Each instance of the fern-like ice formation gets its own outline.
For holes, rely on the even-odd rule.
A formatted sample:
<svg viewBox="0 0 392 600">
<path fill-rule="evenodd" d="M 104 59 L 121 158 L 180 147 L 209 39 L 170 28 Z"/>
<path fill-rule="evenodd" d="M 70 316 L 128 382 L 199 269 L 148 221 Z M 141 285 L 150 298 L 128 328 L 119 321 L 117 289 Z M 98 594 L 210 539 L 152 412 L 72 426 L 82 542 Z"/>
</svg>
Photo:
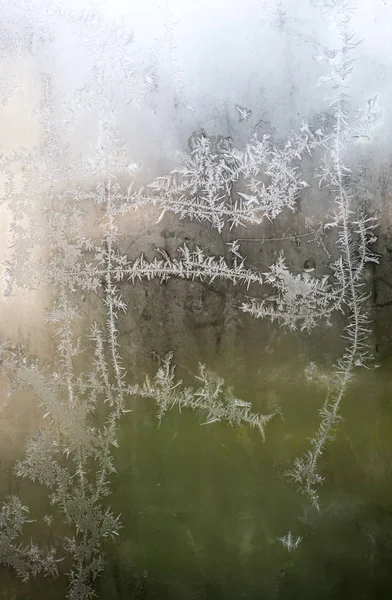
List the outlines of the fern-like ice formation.
<svg viewBox="0 0 392 600">
<path fill-rule="evenodd" d="M 42 408 L 43 426 L 28 442 L 25 457 L 16 464 L 16 474 L 46 486 L 55 516 L 60 517 L 70 529 L 70 534 L 62 540 L 62 550 L 73 557 L 73 565 L 68 574 L 69 586 L 67 597 L 71 600 L 84 600 L 94 596 L 94 582 L 104 567 L 103 542 L 108 538 L 117 536 L 121 528 L 120 517 L 112 512 L 105 502 L 110 490 L 110 478 L 115 472 L 111 447 L 117 447 L 116 435 L 119 421 L 128 411 L 126 404 L 131 396 L 149 397 L 159 406 L 158 419 L 172 407 L 197 409 L 206 415 L 207 422 L 222 420 L 234 425 L 246 425 L 257 428 L 264 440 L 265 426 L 276 413 L 264 415 L 252 412 L 250 403 L 238 399 L 222 379 L 200 366 L 200 386 L 196 388 L 184 387 L 181 381 L 174 381 L 175 368 L 170 353 L 164 360 L 153 381 L 147 379 L 142 386 L 126 385 L 126 374 L 120 352 L 117 324 L 119 313 L 128 309 L 117 286 L 125 277 L 131 281 L 156 276 L 165 281 L 171 276 L 211 281 L 217 278 L 248 287 L 254 283 L 261 285 L 263 280 L 260 274 L 244 267 L 242 258 L 235 257 L 231 266 L 224 259 L 205 256 L 199 248 L 191 252 L 185 245 L 177 262 L 165 257 L 150 264 L 141 257 L 133 263 L 116 249 L 119 237 L 116 221 L 123 212 L 123 197 L 117 184 L 110 180 L 94 189 L 93 200 L 101 209 L 100 229 L 103 233 L 100 239 L 94 240 L 83 235 L 84 215 L 76 212 L 75 200 L 87 200 L 81 190 L 73 190 L 73 202 L 69 202 L 70 192 L 65 193 L 62 211 L 54 211 L 49 220 L 50 227 L 51 253 L 47 260 L 30 260 L 30 266 L 39 271 L 44 283 L 56 286 L 57 296 L 46 322 L 54 329 L 57 353 L 51 365 L 41 365 L 38 360 L 29 359 L 22 350 L 4 346 L 2 367 L 11 380 L 10 393 L 22 389 L 33 393 Z M 105 318 L 105 327 L 94 321 L 86 337 L 74 336 L 79 314 L 75 301 L 77 294 L 101 291 Z M 3 559 L 26 577 L 39 571 L 54 572 L 54 552 L 47 554 L 33 546 L 34 562 L 29 549 L 23 548 L 24 563 Z M 86 355 L 84 344 L 92 346 L 92 365 L 82 371 L 76 367 L 81 354 Z M 104 424 L 96 423 L 97 411 L 107 411 Z M 52 522 L 52 515 L 44 517 Z"/>
<path fill-rule="evenodd" d="M 226 387 L 223 379 L 208 370 L 204 364 L 199 364 L 199 374 L 195 378 L 201 382 L 198 388 L 184 387 L 182 380 L 175 379 L 175 367 L 172 363 L 173 353 L 169 352 L 160 362 L 161 363 L 153 380 L 147 376 L 142 386 L 136 385 L 128 387 L 128 393 L 155 401 L 158 407 L 158 419 L 161 420 L 166 413 L 176 407 L 180 411 L 185 408 L 196 410 L 206 415 L 204 424 L 211 424 L 217 422 L 227 421 L 232 425 L 248 425 L 258 429 L 263 439 L 265 439 L 265 425 L 279 412 L 279 408 L 267 415 L 252 413 L 252 404 L 237 398 L 230 387 Z"/>
<path fill-rule="evenodd" d="M 377 257 L 368 247 L 377 240 L 374 235 L 377 220 L 373 217 L 366 216 L 356 219 L 353 205 L 354 195 L 350 188 L 350 170 L 346 164 L 345 154 L 351 135 L 351 129 L 349 123 L 349 109 L 346 79 L 352 70 L 352 60 L 349 53 L 357 46 L 351 26 L 351 9 L 345 0 L 332 0 L 330 7 L 333 12 L 333 21 L 336 25 L 340 46 L 339 50 L 330 51 L 326 50 L 322 59 L 328 64 L 330 71 L 325 81 L 332 85 L 334 93 L 327 103 L 334 115 L 334 124 L 333 135 L 329 141 L 325 158 L 318 175 L 320 184 L 329 187 L 334 195 L 335 209 L 333 220 L 325 227 L 336 228 L 338 233 L 337 246 L 340 251 L 340 255 L 334 266 L 335 277 L 343 293 L 341 305 L 347 316 L 348 322 L 344 330 L 344 337 L 347 341 L 346 350 L 334 367 L 335 379 L 333 388 L 320 411 L 321 422 L 318 429 L 311 441 L 311 448 L 303 458 L 297 458 L 293 469 L 288 474 L 296 483 L 302 491 L 309 495 L 314 506 L 319 507 L 318 487 L 323 480 L 323 476 L 318 473 L 319 462 L 328 441 L 333 439 L 336 428 L 341 417 L 339 413 L 340 405 L 352 378 L 354 367 L 366 365 L 372 357 L 369 345 L 369 337 L 371 330 L 368 304 L 369 294 L 363 291 L 364 282 L 362 277 L 366 263 L 379 261 Z"/>
<path fill-rule="evenodd" d="M 0 562 L 14 569 L 23 582 L 27 581 L 30 576 L 36 577 L 39 574 L 57 576 L 58 572 L 58 561 L 54 547 L 47 550 L 42 550 L 31 540 L 30 545 L 24 545 L 20 541 L 25 523 L 30 522 L 29 518 L 29 509 L 23 505 L 19 498 L 15 496 L 10 496 L 2 505 L 0 512 Z"/>
<path fill-rule="evenodd" d="M 303 539 L 299 536 L 295 537 L 292 533 L 290 530 L 285 536 L 278 538 L 277 538 L 286 549 L 290 552 L 294 551 L 294 550 L 298 549 L 299 546 L 302 540 Z"/>
<path fill-rule="evenodd" d="M 248 289 L 251 284 L 262 285 L 263 279 L 260 273 L 244 266 L 244 259 L 236 257 L 230 266 L 223 257 L 208 256 L 198 245 L 192 252 L 185 243 L 183 246 L 178 248 L 179 258 L 172 259 L 165 251 L 159 250 L 162 258 L 151 261 L 145 260 L 143 255 L 137 258 L 131 265 L 122 267 L 121 272 L 121 277 L 126 275 L 129 281 L 158 278 L 163 282 L 172 277 L 178 277 L 182 279 L 206 281 L 210 284 L 216 279 L 230 282 L 236 285 L 243 285 Z"/>
<path fill-rule="evenodd" d="M 75 374 L 74 360 L 80 352 L 80 343 L 74 342 L 71 327 L 75 313 L 67 297 L 61 298 L 50 316 L 50 321 L 56 324 L 58 339 L 58 357 L 56 361 L 56 371 L 52 374 L 46 374 L 37 361 L 31 361 L 8 350 L 3 365 L 19 389 L 31 390 L 41 404 L 43 413 L 43 426 L 27 445 L 25 458 L 18 462 L 16 470 L 18 476 L 26 477 L 47 487 L 52 507 L 70 528 L 70 535 L 63 540 L 63 550 L 73 555 L 74 564 L 69 574 L 70 581 L 68 597 L 73 600 L 94 597 L 92 583 L 103 568 L 102 542 L 108 537 L 117 535 L 120 527 L 119 517 L 114 515 L 104 504 L 108 493 L 109 476 L 115 471 L 110 448 L 116 444 L 116 426 L 118 407 L 110 411 L 104 424 L 98 427 L 92 423 L 100 399 L 106 396 L 99 372 L 94 369 L 90 372 Z M 95 328 L 93 337 L 98 340 L 99 334 Z"/>
<path fill-rule="evenodd" d="M 48 488 L 50 500 L 54 510 L 70 528 L 70 534 L 63 539 L 62 549 L 73 556 L 73 565 L 68 574 L 69 586 L 67 597 L 73 600 L 84 600 L 94 596 L 94 581 L 103 569 L 104 562 L 102 545 L 106 538 L 117 536 L 121 527 L 119 515 L 114 515 L 106 503 L 111 475 L 115 472 L 111 448 L 117 446 L 116 436 L 119 419 L 126 413 L 124 372 L 118 347 L 116 322 L 119 310 L 126 308 L 114 286 L 112 271 L 116 258 L 113 247 L 117 234 L 115 222 L 116 212 L 109 184 L 104 195 L 97 194 L 97 199 L 104 203 L 104 236 L 96 245 L 81 235 L 79 214 L 78 227 L 64 228 L 70 225 L 69 213 L 62 216 L 57 212 L 57 224 L 51 256 L 39 266 L 45 282 L 55 284 L 57 289 L 57 299 L 46 320 L 54 328 L 57 341 L 57 356 L 53 357 L 54 369 L 52 373 L 36 361 L 30 360 L 21 353 L 5 348 L 2 366 L 11 378 L 13 389 L 31 390 L 40 403 L 43 413 L 43 426 L 28 443 L 25 458 L 19 461 L 16 467 L 17 475 L 36 481 Z M 75 366 L 79 356 L 84 351 L 81 337 L 75 338 L 75 325 L 79 313 L 71 296 L 77 291 L 95 290 L 103 277 L 104 291 L 103 303 L 106 311 L 106 333 L 94 322 L 88 337 L 93 346 L 93 363 L 91 369 L 82 371 Z M 95 267 L 85 269 L 80 248 L 93 250 Z M 104 424 L 96 424 L 96 413 L 100 405 L 107 406 Z"/>
<path fill-rule="evenodd" d="M 211 138 L 204 134 L 194 135 L 190 141 L 190 154 L 184 160 L 182 165 L 172 170 L 168 175 L 156 178 L 152 183 L 136 192 L 131 188 L 128 201 L 136 205 L 152 204 L 162 209 L 162 212 L 171 211 L 183 218 L 208 222 L 221 233 L 226 222 L 232 228 L 242 225 L 261 224 L 264 219 L 274 220 L 286 207 L 294 212 L 300 191 L 309 185 L 304 181 L 296 162 L 316 148 L 321 147 L 324 142 L 324 134 L 321 128 L 314 133 L 305 122 L 301 127 L 300 132 L 281 147 L 273 145 L 269 134 L 260 135 L 256 132 L 243 150 L 236 148 L 231 139 Z"/>
<path fill-rule="evenodd" d="M 275 264 L 271 265 L 268 273 L 263 273 L 266 282 L 273 287 L 275 293 L 262 300 L 251 299 L 243 303 L 241 307 L 242 311 L 251 315 L 256 318 L 267 318 L 273 321 L 277 320 L 280 324 L 291 330 L 299 329 L 309 331 L 315 327 L 323 318 L 327 321 L 332 312 L 340 308 L 343 298 L 343 288 L 334 288 L 328 276 L 316 278 L 305 272 L 294 275 L 287 268 L 283 254 L 281 254 Z"/>
</svg>

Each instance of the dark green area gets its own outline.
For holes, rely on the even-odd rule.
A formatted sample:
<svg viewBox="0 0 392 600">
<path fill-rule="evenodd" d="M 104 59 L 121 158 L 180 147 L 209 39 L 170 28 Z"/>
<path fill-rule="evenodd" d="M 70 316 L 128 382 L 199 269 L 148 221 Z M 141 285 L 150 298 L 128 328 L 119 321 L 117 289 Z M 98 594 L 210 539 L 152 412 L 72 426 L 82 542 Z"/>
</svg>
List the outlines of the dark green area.
<svg viewBox="0 0 392 600">
<path fill-rule="evenodd" d="M 257 432 L 246 429 L 233 429 L 225 424 L 200 425 L 202 418 L 195 414 L 171 412 L 157 429 L 153 407 L 136 402 L 134 411 L 122 426 L 116 460 L 118 475 L 114 482 L 111 506 L 122 513 L 124 526 L 118 543 L 109 549 L 107 569 L 98 587 L 101 598 L 206 599 L 262 598 L 361 599 L 389 598 L 392 581 L 392 482 L 390 462 L 391 426 L 388 366 L 374 371 L 358 371 L 343 407 L 344 420 L 335 442 L 330 445 L 320 466 L 326 479 L 321 494 L 321 512 L 315 512 L 281 475 L 293 458 L 307 448 L 307 440 L 317 424 L 317 409 L 324 397 L 325 387 L 318 381 L 305 381 L 299 359 L 291 363 L 291 378 L 282 366 L 282 377 L 264 386 L 265 391 L 278 397 L 285 417 L 284 422 L 278 417 L 266 429 L 267 442 L 263 444 Z M 297 551 L 289 553 L 277 539 L 291 530 L 304 538 Z M 265 398 L 255 402 L 255 410 L 265 406 Z M 265 381 L 266 374 L 262 368 L 259 377 Z"/>
</svg>

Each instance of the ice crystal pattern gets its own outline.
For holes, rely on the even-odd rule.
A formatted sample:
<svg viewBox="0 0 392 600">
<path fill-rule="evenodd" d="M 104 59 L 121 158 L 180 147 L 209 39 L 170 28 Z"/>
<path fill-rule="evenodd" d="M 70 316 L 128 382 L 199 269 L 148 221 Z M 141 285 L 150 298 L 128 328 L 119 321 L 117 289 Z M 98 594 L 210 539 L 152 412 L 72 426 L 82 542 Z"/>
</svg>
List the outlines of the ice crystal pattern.
<svg viewBox="0 0 392 600">
<path fill-rule="evenodd" d="M 15 495 L 4 501 L 0 513 L 0 560 L 25 580 L 30 576 L 58 574 L 65 556 L 70 558 L 68 599 L 83 600 L 94 596 L 94 583 L 104 567 L 104 541 L 120 535 L 121 517 L 113 512 L 107 500 L 116 470 L 113 455 L 120 420 L 126 417 L 130 399 L 149 400 L 156 406 L 158 423 L 172 409 L 197 411 L 204 427 L 218 422 L 254 427 L 264 440 L 267 425 L 280 409 L 274 406 L 265 414 L 257 413 L 217 374 L 200 364 L 194 386 L 187 386 L 177 377 L 171 352 L 160 360 L 156 374 L 141 381 L 131 381 L 122 357 L 118 331 L 119 315 L 129 310 L 120 289 L 126 283 L 156 279 L 165 284 L 170 278 L 213 284 L 219 280 L 244 292 L 239 309 L 257 319 L 267 319 L 288 329 L 308 332 L 337 313 L 345 319 L 346 350 L 332 367 L 328 395 L 320 411 L 320 423 L 306 455 L 297 458 L 288 476 L 319 509 L 320 463 L 327 443 L 331 441 L 341 418 L 339 410 L 355 368 L 371 363 L 369 298 L 364 289 L 363 275 L 366 265 L 379 259 L 370 249 L 375 240 L 376 219 L 357 210 L 346 153 L 349 144 L 367 137 L 382 113 L 374 96 L 354 120 L 345 87 L 353 65 L 350 54 L 356 47 L 349 6 L 342 0 L 332 0 L 327 7 L 339 40 L 339 48 L 325 49 L 316 59 L 327 71 L 319 82 L 333 90 L 327 101 L 328 119 L 315 125 L 305 123 L 285 141 L 277 141 L 259 125 L 243 146 L 224 136 L 213 137 L 200 130 L 193 134 L 178 166 L 142 185 L 134 175 L 143 167 L 130 159 L 116 119 L 116 89 L 121 89 L 125 106 L 137 108 L 157 86 L 157 56 L 147 68 L 137 68 L 132 51 L 133 35 L 118 23 L 107 24 L 97 10 L 75 11 L 53 2 L 23 2 L 9 7 L 1 43 L 4 48 L 2 103 L 6 104 L 16 87 L 14 68 L 23 53 L 38 57 L 43 70 L 37 79 L 39 95 L 35 112 L 43 133 L 33 150 L 22 147 L 0 156 L 0 171 L 3 177 L 2 200 L 9 210 L 13 250 L 6 266 L 6 294 L 11 297 L 15 287 L 51 289 L 54 298 L 46 320 L 54 335 L 56 351 L 45 365 L 19 345 L 3 341 L 1 367 L 9 379 L 9 396 L 19 390 L 30 391 L 42 409 L 42 425 L 29 441 L 23 458 L 18 461 L 14 472 L 47 488 L 52 514 L 42 516 L 47 526 L 59 519 L 66 532 L 54 549 L 21 542 L 29 511 Z M 169 211 L 181 218 L 206 223 L 219 234 L 244 226 L 260 227 L 278 218 L 285 211 L 295 211 L 302 192 L 310 186 L 301 168 L 304 157 L 312 157 L 318 164 L 315 174 L 321 187 L 328 187 L 333 206 L 329 220 L 316 232 L 320 243 L 322 232 L 332 230 L 337 240 L 329 274 L 319 275 L 291 270 L 283 253 L 261 271 L 248 266 L 237 240 L 228 242 L 226 255 L 212 255 L 199 245 L 181 244 L 175 256 L 163 249 L 151 260 L 142 255 L 132 259 L 121 252 L 119 222 L 144 206 L 158 207 L 157 226 Z M 57 90 L 49 67 L 51 42 L 60 31 L 55 19 L 60 15 L 88 56 L 86 80 L 77 90 Z M 93 108 L 96 113 L 96 140 L 75 160 L 63 135 L 77 126 Z M 78 303 L 81 297 L 95 295 L 101 299 L 103 317 L 83 331 Z M 172 65 L 170 78 L 175 85 L 176 106 L 186 106 L 174 52 L 173 27 L 168 24 L 164 36 Z M 251 123 L 256 111 L 236 105 L 242 128 Z M 302 542 L 290 532 L 279 540 L 290 553 Z M 61 105 L 61 119 L 52 109 Z M 91 226 L 91 213 L 100 218 Z M 90 58 L 98 55 L 97 68 Z M 68 185 L 76 179 L 83 184 Z"/>
</svg>

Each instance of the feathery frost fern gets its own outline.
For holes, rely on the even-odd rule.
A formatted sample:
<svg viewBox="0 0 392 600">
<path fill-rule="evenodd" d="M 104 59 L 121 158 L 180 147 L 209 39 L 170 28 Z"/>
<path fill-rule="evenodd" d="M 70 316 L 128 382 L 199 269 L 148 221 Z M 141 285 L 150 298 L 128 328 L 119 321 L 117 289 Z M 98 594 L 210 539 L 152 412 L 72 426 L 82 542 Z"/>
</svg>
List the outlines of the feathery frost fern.
<svg viewBox="0 0 392 600">
<path fill-rule="evenodd" d="M 183 387 L 182 380 L 175 380 L 175 367 L 172 363 L 174 353 L 170 352 L 161 360 L 161 364 L 152 382 L 147 375 L 143 385 L 130 386 L 127 390 L 129 394 L 154 400 L 158 407 L 158 419 L 161 420 L 166 413 L 177 406 L 180 412 L 184 408 L 196 410 L 206 415 L 206 421 L 202 424 L 210 424 L 217 422 L 227 421 L 232 425 L 242 425 L 246 424 L 259 430 L 264 441 L 265 438 L 265 425 L 279 412 L 278 408 L 272 413 L 265 415 L 253 413 L 251 404 L 236 397 L 231 388 L 227 388 L 223 379 L 206 369 L 205 365 L 199 364 L 199 375 L 195 378 L 201 382 L 198 388 Z"/>
<path fill-rule="evenodd" d="M 299 485 L 301 490 L 309 495 L 314 506 L 319 507 L 318 487 L 324 477 L 318 473 L 318 464 L 327 443 L 333 439 L 336 428 L 341 418 L 339 413 L 340 405 L 352 378 L 354 367 L 366 366 L 372 358 L 369 343 L 369 336 L 371 332 L 369 312 L 369 294 L 363 291 L 363 272 L 367 262 L 378 262 L 377 256 L 368 247 L 377 240 L 373 234 L 377 222 L 374 217 L 364 216 L 356 219 L 354 205 L 354 195 L 350 188 L 350 177 L 351 171 L 346 164 L 346 149 L 352 136 L 349 121 L 349 106 L 346 79 L 352 70 L 353 62 L 349 54 L 357 45 L 351 25 L 351 9 L 344 0 L 333 0 L 330 5 L 340 42 L 340 49 L 333 51 L 325 50 L 326 60 L 333 55 L 334 61 L 326 61 L 331 69 L 326 82 L 332 84 L 333 94 L 327 101 L 327 105 L 334 115 L 333 135 L 329 139 L 325 159 L 318 174 L 320 184 L 329 187 L 334 196 L 335 210 L 332 221 L 325 227 L 336 228 L 338 233 L 337 244 L 341 254 L 334 265 L 334 275 L 342 292 L 340 305 L 347 316 L 347 324 L 344 330 L 344 337 L 347 341 L 346 349 L 342 357 L 338 359 L 334 368 L 335 380 L 333 387 L 320 411 L 320 426 L 311 441 L 311 448 L 303 458 L 296 459 L 293 470 L 287 474 Z"/>
</svg>

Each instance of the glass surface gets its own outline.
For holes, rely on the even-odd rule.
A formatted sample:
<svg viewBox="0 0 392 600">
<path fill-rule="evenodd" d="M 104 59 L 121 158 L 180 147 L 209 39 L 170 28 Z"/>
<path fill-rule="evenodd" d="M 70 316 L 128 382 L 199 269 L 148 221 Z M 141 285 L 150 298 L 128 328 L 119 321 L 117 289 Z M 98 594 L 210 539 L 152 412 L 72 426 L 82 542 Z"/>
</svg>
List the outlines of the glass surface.
<svg viewBox="0 0 392 600">
<path fill-rule="evenodd" d="M 0 599 L 168 599 L 372 600 L 390 598 L 392 553 L 391 512 L 391 369 L 392 327 L 390 135 L 390 49 L 392 9 L 386 2 L 303 1 L 157 2 L 21 0 L 0 3 L 0 132 L 1 266 L 0 421 Z"/>
</svg>

